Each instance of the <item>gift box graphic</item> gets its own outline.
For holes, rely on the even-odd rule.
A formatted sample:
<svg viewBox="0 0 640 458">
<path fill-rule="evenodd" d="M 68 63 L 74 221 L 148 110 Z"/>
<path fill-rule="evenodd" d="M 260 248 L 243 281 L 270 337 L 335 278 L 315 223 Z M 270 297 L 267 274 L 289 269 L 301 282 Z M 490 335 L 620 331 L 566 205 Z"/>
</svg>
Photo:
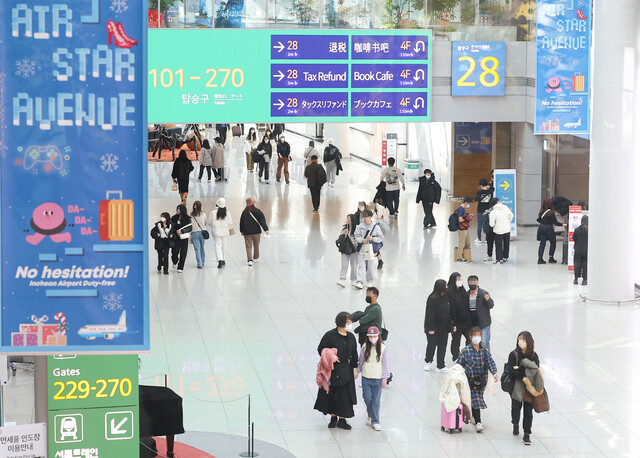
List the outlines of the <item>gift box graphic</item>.
<svg viewBox="0 0 640 458">
<path fill-rule="evenodd" d="M 58 324 L 52 324 L 49 325 L 45 324 L 48 320 L 48 316 L 44 315 L 39 318 L 33 314 L 31 317 L 32 323 L 24 324 L 19 324 L 19 332 L 12 333 L 12 346 L 43 346 L 47 341 L 49 336 L 55 335 L 58 330 Z"/>
<path fill-rule="evenodd" d="M 47 340 L 46 345 L 51 346 L 66 346 L 67 344 L 67 335 L 56 334 L 48 336 Z"/>
</svg>

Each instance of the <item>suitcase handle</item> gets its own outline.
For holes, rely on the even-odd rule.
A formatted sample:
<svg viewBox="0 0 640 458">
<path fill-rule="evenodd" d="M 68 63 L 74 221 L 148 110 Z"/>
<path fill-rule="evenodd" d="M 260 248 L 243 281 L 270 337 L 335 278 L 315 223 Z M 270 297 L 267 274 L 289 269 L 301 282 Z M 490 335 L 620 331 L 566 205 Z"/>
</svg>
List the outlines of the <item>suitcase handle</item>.
<svg viewBox="0 0 640 458">
<path fill-rule="evenodd" d="M 118 200 L 122 200 L 122 191 L 106 191 L 106 198 L 107 200 L 111 200 L 110 197 L 112 195 L 116 195 L 118 198 Z"/>
</svg>

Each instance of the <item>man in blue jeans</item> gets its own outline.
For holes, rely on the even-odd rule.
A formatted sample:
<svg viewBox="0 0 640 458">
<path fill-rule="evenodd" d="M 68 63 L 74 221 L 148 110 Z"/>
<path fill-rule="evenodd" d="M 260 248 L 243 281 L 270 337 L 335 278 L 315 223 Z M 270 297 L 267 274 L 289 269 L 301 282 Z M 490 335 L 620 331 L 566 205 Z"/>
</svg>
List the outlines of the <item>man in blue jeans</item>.
<svg viewBox="0 0 640 458">
<path fill-rule="evenodd" d="M 392 157 L 388 159 L 388 166 L 382 170 L 381 177 L 381 181 L 385 182 L 385 186 L 387 198 L 387 208 L 389 208 L 390 218 L 397 218 L 396 214 L 398 210 L 399 203 L 400 183 L 402 186 L 402 190 L 405 191 L 405 183 L 403 174 L 401 170 L 395 166 L 395 158 Z"/>
<path fill-rule="evenodd" d="M 478 287 L 479 281 L 478 276 L 472 275 L 468 277 L 468 283 L 469 289 L 468 293 L 469 299 L 469 306 L 471 314 L 471 322 L 473 326 L 477 326 L 481 329 L 482 335 L 482 343 L 490 352 L 490 339 L 491 335 L 490 330 L 491 320 L 490 309 L 494 307 L 494 302 L 487 291 Z"/>
</svg>

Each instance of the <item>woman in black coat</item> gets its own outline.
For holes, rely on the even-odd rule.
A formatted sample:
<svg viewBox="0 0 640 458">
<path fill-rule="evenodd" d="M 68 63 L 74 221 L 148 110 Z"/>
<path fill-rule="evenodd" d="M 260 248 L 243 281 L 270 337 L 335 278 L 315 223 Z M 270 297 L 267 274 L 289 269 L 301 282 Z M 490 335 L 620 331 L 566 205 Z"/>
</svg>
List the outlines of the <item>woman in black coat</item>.
<svg viewBox="0 0 640 458">
<path fill-rule="evenodd" d="M 190 233 L 192 230 L 192 225 L 191 218 L 187 212 L 186 206 L 182 205 L 178 205 L 176 214 L 171 219 L 173 235 L 172 237 L 176 240 L 175 245 L 172 251 L 172 261 L 174 265 L 177 265 L 177 272 L 182 274 L 188 249 Z"/>
<path fill-rule="evenodd" d="M 336 328 L 329 331 L 323 336 L 318 347 L 318 354 L 322 357 L 322 351 L 327 348 L 337 348 L 337 360 L 334 358 L 334 367 L 331 373 L 329 392 L 327 393 L 323 387 L 319 388 L 314 408 L 324 414 L 330 414 L 331 418 L 328 427 L 333 428 L 338 427 L 349 431 L 352 427 L 346 422 L 346 418 L 352 418 L 354 414 L 353 405 L 357 404 L 355 381 L 357 377 L 358 357 L 356 338 L 351 331 L 352 326 L 351 315 L 346 312 L 340 312 L 335 318 Z"/>
<path fill-rule="evenodd" d="M 262 159 L 259 163 L 259 180 L 261 180 L 264 174 L 264 179 L 267 184 L 269 183 L 269 173 L 270 163 L 273 151 L 273 148 L 270 139 L 269 134 L 265 134 L 262 142 L 258 145 L 257 149 L 259 153 L 262 157 Z"/>
<path fill-rule="evenodd" d="M 521 365 L 522 360 L 526 358 L 533 362 L 540 368 L 540 363 L 538 355 L 534 352 L 534 341 L 531 333 L 527 331 L 523 331 L 518 336 L 516 349 L 510 353 L 508 357 L 507 368 L 514 378 L 522 380 L 525 376 L 525 369 Z M 523 410 L 523 429 L 524 435 L 523 440 L 526 445 L 531 445 L 530 439 L 533 417 L 533 405 L 532 403 L 515 399 L 514 393 L 511 393 L 512 399 L 512 407 L 511 412 L 512 418 L 513 432 L 514 436 L 519 434 L 519 423 L 521 410 Z"/>
<path fill-rule="evenodd" d="M 450 304 L 450 318 L 456 330 L 452 332 L 451 353 L 453 361 L 457 361 L 460 351 L 461 338 L 464 336 L 465 340 L 465 345 L 469 345 L 470 341 L 468 333 L 472 326 L 469 305 L 468 294 L 463 285 L 461 274 L 457 272 L 451 274 L 447 287 L 447 294 Z"/>
<path fill-rule="evenodd" d="M 550 243 L 549 256 L 549 263 L 557 263 L 554 257 L 556 246 L 556 235 L 553 226 L 564 226 L 564 224 L 558 221 L 555 215 L 553 204 L 551 199 L 544 199 L 537 221 L 540 225 L 537 231 L 537 240 L 540 241 L 538 255 L 539 257 L 538 264 L 546 264 L 543 258 L 547 239 Z"/>
<path fill-rule="evenodd" d="M 177 183 L 182 205 L 186 205 L 189 185 L 189 175 L 194 169 L 192 162 L 188 159 L 186 151 L 182 150 L 179 154 L 179 157 L 175 160 L 171 176 L 172 176 L 174 183 Z"/>
<path fill-rule="evenodd" d="M 168 275 L 168 269 L 169 265 L 168 261 L 169 255 L 169 250 L 171 246 L 175 245 L 175 235 L 172 230 L 171 217 L 168 212 L 163 212 L 161 215 L 161 221 L 156 222 L 150 234 L 154 241 L 154 247 L 157 252 L 158 259 L 157 272 L 163 271 L 164 275 Z"/>
<path fill-rule="evenodd" d="M 434 355 L 437 347 L 437 365 L 436 372 L 446 372 L 445 359 L 448 335 L 451 326 L 450 319 L 450 302 L 446 292 L 446 283 L 444 279 L 440 279 L 435 282 L 434 289 L 427 301 L 425 313 L 424 327 L 424 331 L 427 337 L 427 344 L 424 370 L 429 372 Z M 457 330 L 453 328 L 454 332 Z"/>
</svg>

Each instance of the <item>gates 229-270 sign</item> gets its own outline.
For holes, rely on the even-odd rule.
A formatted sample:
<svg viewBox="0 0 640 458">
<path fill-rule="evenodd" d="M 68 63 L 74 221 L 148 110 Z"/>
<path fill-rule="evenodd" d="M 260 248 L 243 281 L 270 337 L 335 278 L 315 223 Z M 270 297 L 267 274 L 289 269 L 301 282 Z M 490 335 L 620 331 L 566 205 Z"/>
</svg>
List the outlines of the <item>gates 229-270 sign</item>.
<svg viewBox="0 0 640 458">
<path fill-rule="evenodd" d="M 110 2 L 97 0 L 71 1 L 45 1 L 3 0 L 0 4 L 0 68 L 2 72 L 0 85 L 1 199 L 1 277 L 2 297 L 0 351 L 12 353 L 96 352 L 143 351 L 149 349 L 147 263 L 145 252 L 147 240 L 146 217 L 146 101 L 145 96 L 146 2 L 128 2 L 127 8 L 110 8 Z"/>
</svg>

